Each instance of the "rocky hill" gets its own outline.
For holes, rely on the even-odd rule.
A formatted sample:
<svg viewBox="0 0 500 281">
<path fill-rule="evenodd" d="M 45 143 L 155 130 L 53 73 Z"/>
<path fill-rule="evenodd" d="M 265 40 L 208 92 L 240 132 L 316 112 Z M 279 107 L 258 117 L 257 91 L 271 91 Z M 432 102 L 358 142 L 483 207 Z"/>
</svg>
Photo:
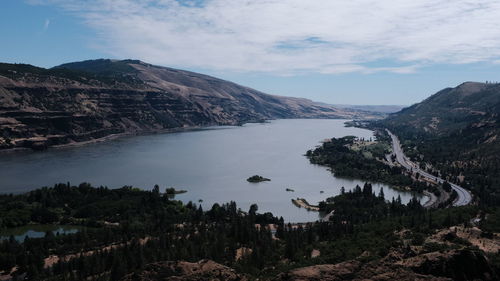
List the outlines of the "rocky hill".
<svg viewBox="0 0 500 281">
<path fill-rule="evenodd" d="M 262 280 L 285 281 L 361 280 L 377 280 L 381 281 L 402 280 L 408 281 L 421 280 L 437 281 L 468 280 L 497 280 L 498 277 L 491 263 L 483 252 L 478 250 L 465 248 L 449 250 L 427 250 L 423 247 L 414 247 L 398 248 L 393 249 L 383 258 L 372 260 L 366 259 L 367 252 L 356 259 L 334 264 L 321 264 L 297 268 L 281 273 L 273 278 L 262 278 Z M 202 260 L 196 263 L 181 261 L 166 261 L 146 265 L 143 270 L 129 274 L 122 279 L 128 281 L 134 280 L 149 281 L 170 280 L 174 281 L 231 280 L 249 280 L 248 276 L 238 273 L 233 269 L 210 260 Z M 448 236 L 455 236 L 454 232 L 447 232 Z M 445 241 L 435 241 L 439 243 L 450 243 Z"/>
<path fill-rule="evenodd" d="M 129 134 L 212 125 L 237 125 L 248 122 L 279 118 L 347 118 L 370 117 L 370 114 L 358 111 L 341 109 L 316 103 L 306 99 L 269 95 L 237 84 L 201 74 L 169 68 L 156 66 L 135 60 L 110 60 L 103 59 L 89 61 L 70 63 L 49 69 L 20 64 L 0 64 L 0 149 L 24 147 L 38 149 L 43 149 L 50 146 L 68 144 L 94 140 L 117 134 Z"/>
<path fill-rule="evenodd" d="M 459 134 L 465 131 L 473 132 L 485 142 L 495 140 L 498 127 L 498 119 L 500 111 L 500 84 L 489 84 L 473 82 L 466 82 L 454 88 L 447 88 L 442 90 L 421 102 L 406 108 L 389 116 L 384 122 L 391 126 L 404 128 L 409 127 L 416 129 L 419 133 L 439 136 L 443 136 L 453 134 Z"/>
<path fill-rule="evenodd" d="M 358 281 L 367 280 L 377 280 L 381 281 L 400 280 L 408 281 L 421 280 L 437 281 L 468 280 L 496 280 L 497 277 L 488 260 L 483 253 L 477 251 L 467 250 L 462 250 L 438 251 L 427 253 L 419 253 L 420 249 L 407 249 L 406 251 L 394 250 L 385 257 L 378 260 L 367 262 L 363 262 L 359 260 L 353 260 L 335 264 L 324 264 L 295 269 L 278 276 L 274 281 L 309 281 L 332 280 L 354 280 Z"/>
<path fill-rule="evenodd" d="M 248 279 L 242 275 L 235 272 L 235 270 L 223 265 L 217 263 L 211 260 L 203 260 L 194 263 L 182 261 L 172 262 L 160 262 L 146 265 L 145 269 L 140 272 L 133 273 L 128 275 L 123 278 L 123 281 L 154 281 L 158 280 L 171 281 L 202 281 L 206 280 L 217 281 L 246 281 Z"/>
<path fill-rule="evenodd" d="M 500 196 L 498 188 L 500 181 L 500 84 L 466 82 L 454 88 L 447 88 L 442 90 L 423 101 L 400 111 L 379 122 L 384 127 L 389 128 L 403 139 L 406 152 L 416 161 L 430 163 L 437 172 L 454 175 L 449 180 L 462 183 L 473 190 L 476 194 L 492 204 L 500 203 Z"/>
</svg>

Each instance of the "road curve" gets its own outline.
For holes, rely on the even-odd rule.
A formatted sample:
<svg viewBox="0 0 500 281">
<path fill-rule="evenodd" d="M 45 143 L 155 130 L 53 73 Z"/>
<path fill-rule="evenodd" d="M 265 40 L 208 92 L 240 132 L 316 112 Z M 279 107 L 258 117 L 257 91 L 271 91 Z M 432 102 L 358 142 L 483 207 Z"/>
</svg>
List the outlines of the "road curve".
<svg viewBox="0 0 500 281">
<path fill-rule="evenodd" d="M 419 173 L 420 175 L 442 184 L 445 180 L 439 177 L 430 174 L 425 171 L 421 170 L 417 165 L 409 160 L 403 153 L 399 139 L 390 131 L 386 129 L 392 140 L 392 144 L 393 150 L 396 156 L 396 161 L 401 165 L 408 170 Z M 456 191 L 458 196 L 452 206 L 464 206 L 470 204 L 472 200 L 472 197 L 469 191 L 453 183 L 450 183 L 451 187 Z"/>
</svg>

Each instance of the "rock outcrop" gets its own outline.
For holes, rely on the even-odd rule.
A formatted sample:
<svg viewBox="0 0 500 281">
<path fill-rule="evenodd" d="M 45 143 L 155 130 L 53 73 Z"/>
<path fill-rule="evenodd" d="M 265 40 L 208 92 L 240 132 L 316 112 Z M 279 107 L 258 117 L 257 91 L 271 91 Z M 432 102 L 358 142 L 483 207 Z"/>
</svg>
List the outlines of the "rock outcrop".
<svg viewBox="0 0 500 281">
<path fill-rule="evenodd" d="M 124 277 L 123 281 L 154 281 L 158 280 L 167 281 L 203 281 L 207 280 L 216 281 L 243 281 L 247 280 L 243 275 L 238 274 L 232 269 L 210 260 L 203 260 L 196 263 L 182 261 L 176 262 L 160 262 L 148 265 L 146 267 L 143 271 L 130 274 Z"/>
<path fill-rule="evenodd" d="M 295 269 L 285 273 L 280 274 L 274 281 L 312 281 L 329 280 L 333 281 L 340 280 L 377 280 L 382 281 L 399 280 L 408 281 L 421 280 L 444 281 L 489 280 L 498 280 L 494 270 L 482 252 L 473 250 L 462 249 L 440 252 L 420 253 L 409 250 L 395 250 L 383 258 L 365 263 L 358 260 L 348 261 L 336 264 L 329 264 L 317 265 Z"/>
</svg>

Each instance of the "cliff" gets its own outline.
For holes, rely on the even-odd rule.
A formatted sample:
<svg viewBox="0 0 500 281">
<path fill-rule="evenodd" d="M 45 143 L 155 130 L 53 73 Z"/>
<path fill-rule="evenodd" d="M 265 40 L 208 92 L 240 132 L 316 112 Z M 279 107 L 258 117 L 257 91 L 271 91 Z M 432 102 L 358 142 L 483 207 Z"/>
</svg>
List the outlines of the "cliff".
<svg viewBox="0 0 500 281">
<path fill-rule="evenodd" d="M 341 109 L 313 102 L 306 99 L 269 95 L 237 84 L 197 73 L 157 66 L 134 60 L 125 60 L 119 61 L 102 59 L 65 64 L 51 69 L 47 69 L 21 64 L 0 64 L 0 149 L 19 148 L 43 149 L 52 146 L 90 141 L 118 134 L 132 134 L 213 125 L 238 125 L 247 122 L 281 118 L 347 118 L 372 117 L 364 112 Z"/>
</svg>

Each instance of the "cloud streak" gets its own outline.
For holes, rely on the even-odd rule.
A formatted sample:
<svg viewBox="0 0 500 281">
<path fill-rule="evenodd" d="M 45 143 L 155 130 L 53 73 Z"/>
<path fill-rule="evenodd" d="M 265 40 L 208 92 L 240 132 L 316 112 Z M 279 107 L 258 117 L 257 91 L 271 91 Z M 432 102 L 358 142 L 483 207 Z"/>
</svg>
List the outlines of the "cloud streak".
<svg viewBox="0 0 500 281">
<path fill-rule="evenodd" d="M 50 23 L 50 19 L 46 19 L 44 22 L 43 28 L 43 32 L 47 31 L 49 27 Z"/>
<path fill-rule="evenodd" d="M 247 72 L 265 72 L 279 74 L 312 73 L 379 72 L 411 73 L 421 66 L 436 64 L 458 64 L 495 61 L 500 60 L 500 2 L 487 0 L 423 0 L 419 1 L 409 0 L 382 1 L 366 0 L 334 1 L 330 0 L 217 0 L 195 1 L 154 0 L 89 0 L 85 1 L 41 0 L 45 4 L 56 5 L 82 18 L 85 24 L 97 31 L 99 48 L 113 56 L 137 58 L 158 64 Z"/>
</svg>

